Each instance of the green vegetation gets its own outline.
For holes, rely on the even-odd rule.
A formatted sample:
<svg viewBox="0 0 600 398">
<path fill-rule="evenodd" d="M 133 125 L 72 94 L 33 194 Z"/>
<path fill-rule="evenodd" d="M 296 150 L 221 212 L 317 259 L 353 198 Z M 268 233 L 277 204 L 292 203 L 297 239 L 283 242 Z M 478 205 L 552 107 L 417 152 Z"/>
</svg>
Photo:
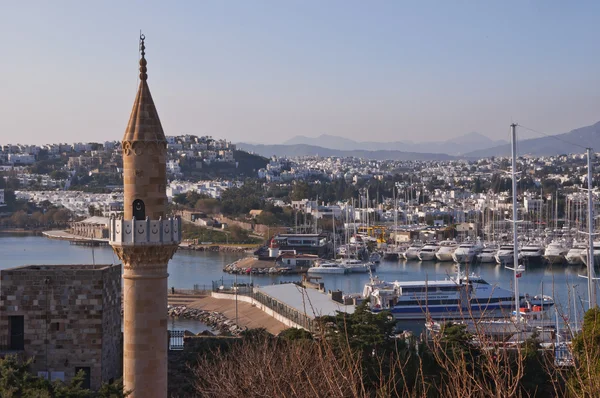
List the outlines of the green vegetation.
<svg viewBox="0 0 600 398">
<path fill-rule="evenodd" d="M 8 206 L 9 210 L 13 211 L 13 214 L 7 217 L 0 218 L 0 228 L 15 228 L 38 229 L 64 228 L 68 226 L 68 222 L 73 219 L 73 214 L 65 208 L 54 206 L 50 202 L 46 201 L 36 204 L 22 200 L 11 200 Z"/>
<path fill-rule="evenodd" d="M 196 158 L 185 159 L 183 156 L 180 160 L 180 167 L 185 179 L 213 179 L 222 178 L 226 179 L 235 178 L 254 178 L 258 170 L 265 167 L 268 163 L 268 159 L 261 156 L 248 153 L 248 152 L 235 150 L 234 155 L 235 163 L 221 162 L 215 162 L 208 164 L 203 162 Z"/>
<path fill-rule="evenodd" d="M 28 398 L 119 398 L 128 396 L 130 394 L 125 392 L 121 379 L 110 385 L 104 384 L 98 392 L 94 392 L 88 389 L 82 387 L 85 375 L 82 370 L 68 383 L 64 383 L 60 381 L 51 382 L 39 377 L 32 375 L 29 370 L 32 362 L 32 360 L 21 361 L 16 355 L 8 355 L 0 359 L 0 396 L 3 398 L 15 398 L 19 397 Z"/>
<path fill-rule="evenodd" d="M 578 396 L 593 397 L 600 396 L 600 309 L 596 307 L 587 311 L 584 318 L 581 332 L 573 339 L 572 345 L 573 353 L 576 365 L 569 378 L 568 391 L 572 396 Z"/>
<path fill-rule="evenodd" d="M 106 187 L 108 186 L 122 186 L 123 182 L 122 173 L 94 173 L 90 175 L 87 173 L 78 173 L 72 178 L 69 190 L 81 191 L 95 193 L 112 193 L 112 189 Z"/>
</svg>

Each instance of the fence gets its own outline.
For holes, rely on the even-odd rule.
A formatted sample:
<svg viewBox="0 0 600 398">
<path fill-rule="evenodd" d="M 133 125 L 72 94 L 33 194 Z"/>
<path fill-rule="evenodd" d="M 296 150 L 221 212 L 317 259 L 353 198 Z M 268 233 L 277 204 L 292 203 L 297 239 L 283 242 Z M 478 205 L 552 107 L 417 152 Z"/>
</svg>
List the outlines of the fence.
<svg viewBox="0 0 600 398">
<path fill-rule="evenodd" d="M 168 349 L 171 350 L 183 350 L 184 348 L 184 331 L 180 330 L 169 330 L 168 333 Z"/>
<path fill-rule="evenodd" d="M 314 333 L 316 325 L 314 319 L 306 314 L 261 292 L 254 291 L 254 287 L 252 283 L 237 283 L 233 282 L 229 283 L 223 280 L 213 281 L 213 292 L 235 295 L 236 294 L 250 297 L 267 308 L 298 325 Z"/>
</svg>

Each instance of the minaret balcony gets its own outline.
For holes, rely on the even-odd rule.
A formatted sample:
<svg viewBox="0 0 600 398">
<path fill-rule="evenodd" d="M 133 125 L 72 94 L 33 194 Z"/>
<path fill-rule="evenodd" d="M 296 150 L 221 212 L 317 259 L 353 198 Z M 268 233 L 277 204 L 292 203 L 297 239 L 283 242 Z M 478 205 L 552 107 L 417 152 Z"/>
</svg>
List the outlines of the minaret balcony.
<svg viewBox="0 0 600 398">
<path fill-rule="evenodd" d="M 181 221 L 180 217 L 155 220 L 150 220 L 147 216 L 145 220 L 137 220 L 134 218 L 130 220 L 119 219 L 114 216 L 110 218 L 109 227 L 109 243 L 114 246 L 157 245 L 178 245 L 181 241 Z"/>
</svg>

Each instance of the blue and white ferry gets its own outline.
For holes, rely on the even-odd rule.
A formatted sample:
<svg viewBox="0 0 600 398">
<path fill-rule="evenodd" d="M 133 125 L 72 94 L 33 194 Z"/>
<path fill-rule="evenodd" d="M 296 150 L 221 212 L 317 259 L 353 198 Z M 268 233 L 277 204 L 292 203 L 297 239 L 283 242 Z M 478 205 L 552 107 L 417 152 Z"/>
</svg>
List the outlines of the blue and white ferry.
<svg viewBox="0 0 600 398">
<path fill-rule="evenodd" d="M 370 310 L 374 312 L 388 311 L 398 320 L 435 320 L 498 318 L 509 316 L 515 305 L 514 295 L 512 291 L 490 284 L 477 275 L 472 274 L 468 276 L 464 275 L 443 280 L 388 282 L 382 281 L 375 277 L 365 285 L 363 293 L 364 299 L 369 299 Z"/>
</svg>

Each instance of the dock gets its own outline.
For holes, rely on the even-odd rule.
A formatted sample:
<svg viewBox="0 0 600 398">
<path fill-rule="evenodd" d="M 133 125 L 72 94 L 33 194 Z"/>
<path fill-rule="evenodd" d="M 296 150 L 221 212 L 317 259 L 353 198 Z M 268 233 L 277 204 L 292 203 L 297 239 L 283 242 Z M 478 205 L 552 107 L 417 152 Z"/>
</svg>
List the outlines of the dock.
<svg viewBox="0 0 600 398">
<path fill-rule="evenodd" d="M 62 240 L 66 240 L 71 242 L 71 244 L 87 246 L 107 246 L 109 242 L 108 238 L 91 238 L 72 234 L 64 230 L 52 230 L 48 231 L 44 231 L 42 234 L 46 237 L 51 239 Z"/>
<path fill-rule="evenodd" d="M 241 274 L 260 273 L 274 273 L 295 274 L 306 273 L 308 267 L 292 267 L 280 266 L 273 260 L 264 260 L 249 256 L 236 261 L 223 267 L 224 272 Z"/>
</svg>

